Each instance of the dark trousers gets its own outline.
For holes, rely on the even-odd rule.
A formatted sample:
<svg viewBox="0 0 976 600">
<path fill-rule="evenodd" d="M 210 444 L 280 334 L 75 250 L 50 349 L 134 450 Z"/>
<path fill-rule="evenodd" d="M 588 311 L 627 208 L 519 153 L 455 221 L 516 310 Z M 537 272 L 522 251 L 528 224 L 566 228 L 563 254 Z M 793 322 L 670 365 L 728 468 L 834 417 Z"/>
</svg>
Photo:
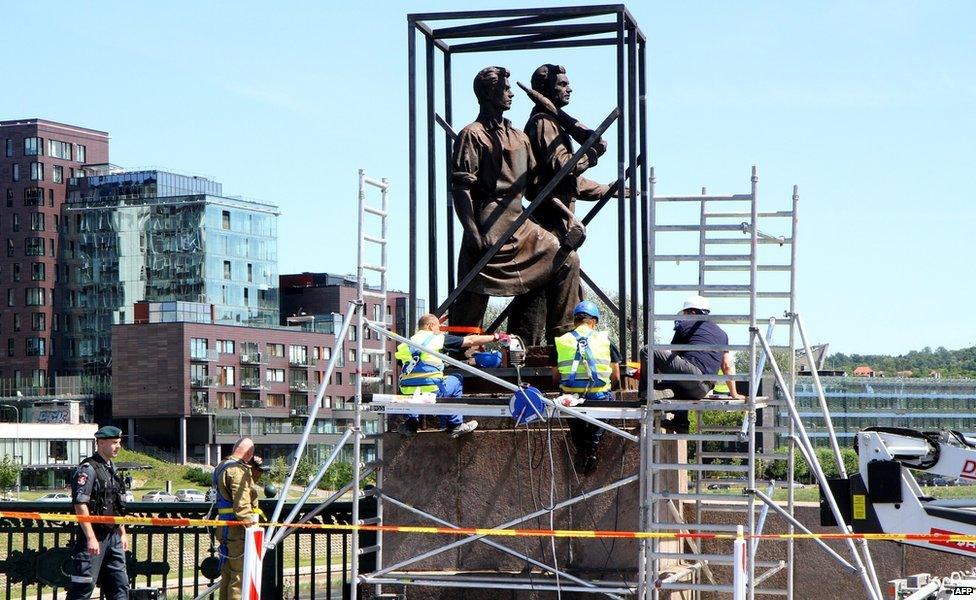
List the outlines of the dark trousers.
<svg viewBox="0 0 976 600">
<path fill-rule="evenodd" d="M 703 374 L 699 368 L 682 357 L 667 350 L 654 350 L 654 373 L 667 374 L 676 374 L 699 375 Z M 708 395 L 712 388 L 712 384 L 696 381 L 656 381 L 653 389 L 669 389 L 673 391 L 676 399 L 693 400 L 701 399 Z M 647 382 L 650 377 L 650 373 L 647 367 L 647 348 L 643 347 L 640 352 L 641 373 L 648 375 L 641 378 L 639 386 L 639 397 L 643 399 L 647 398 Z"/>
<path fill-rule="evenodd" d="M 511 311 L 508 318 L 508 332 L 519 336 L 529 345 L 539 345 L 544 340 L 550 340 L 574 329 L 573 310 L 580 299 L 580 264 L 577 252 L 562 248 L 555 264 L 562 263 L 545 285 L 513 298 Z M 450 325 L 455 326 L 489 326 L 483 320 L 489 299 L 488 295 L 467 291 L 460 294 L 450 309 Z"/>
<path fill-rule="evenodd" d="M 126 600 L 129 596 L 128 590 L 129 580 L 126 571 L 125 557 L 118 528 L 113 528 L 100 542 L 100 554 L 92 555 L 87 552 L 87 541 L 85 536 L 80 530 L 76 532 L 72 553 L 72 568 L 66 600 L 89 600 L 97 582 L 106 600 Z"/>
<path fill-rule="evenodd" d="M 570 435 L 578 455 L 588 456 L 595 456 L 605 431 L 604 429 L 595 425 L 579 419 L 573 418 L 569 422 Z M 610 400 L 614 397 L 608 392 L 603 392 L 598 394 L 586 395 L 584 399 L 605 400 Z"/>
</svg>

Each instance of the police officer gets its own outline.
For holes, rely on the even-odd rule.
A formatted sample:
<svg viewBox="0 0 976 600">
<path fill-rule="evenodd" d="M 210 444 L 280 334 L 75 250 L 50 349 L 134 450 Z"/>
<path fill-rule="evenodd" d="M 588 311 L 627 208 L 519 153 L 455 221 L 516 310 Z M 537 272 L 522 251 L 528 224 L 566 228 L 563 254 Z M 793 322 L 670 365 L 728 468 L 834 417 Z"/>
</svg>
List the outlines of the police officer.
<svg viewBox="0 0 976 600">
<path fill-rule="evenodd" d="M 252 439 L 244 437 L 235 444 L 231 455 L 216 468 L 213 474 L 213 483 L 216 493 L 217 519 L 227 521 L 245 521 L 258 522 L 258 517 L 253 508 L 253 498 L 254 494 L 251 461 L 254 455 L 254 445 Z M 221 568 L 221 574 L 219 600 L 240 600 L 242 594 L 243 576 L 244 530 L 242 526 L 223 526 L 215 528 L 219 543 L 219 556 Z"/>
<path fill-rule="evenodd" d="M 95 524 L 83 522 L 79 524 L 75 534 L 70 582 L 66 596 L 68 600 L 89 599 L 97 581 L 106 600 L 123 600 L 128 598 L 129 579 L 126 572 L 125 552 L 129 548 L 124 525 Z M 84 460 L 74 473 L 72 484 L 72 500 L 75 514 L 79 516 L 123 516 L 125 509 L 124 501 L 125 483 L 112 462 L 121 449 L 121 430 L 113 426 L 105 426 L 96 431 L 96 453 Z"/>
<path fill-rule="evenodd" d="M 599 308 L 592 302 L 583 300 L 574 308 L 573 315 L 575 329 L 556 338 L 553 376 L 563 392 L 577 395 L 585 400 L 607 400 L 611 398 L 610 390 L 619 384 L 619 364 L 621 359 L 618 349 L 611 343 L 607 332 L 596 329 L 600 316 Z M 604 429 L 574 418 L 570 423 L 570 429 L 576 452 L 576 469 L 584 475 L 593 471 L 597 463 L 597 451 Z"/>
</svg>

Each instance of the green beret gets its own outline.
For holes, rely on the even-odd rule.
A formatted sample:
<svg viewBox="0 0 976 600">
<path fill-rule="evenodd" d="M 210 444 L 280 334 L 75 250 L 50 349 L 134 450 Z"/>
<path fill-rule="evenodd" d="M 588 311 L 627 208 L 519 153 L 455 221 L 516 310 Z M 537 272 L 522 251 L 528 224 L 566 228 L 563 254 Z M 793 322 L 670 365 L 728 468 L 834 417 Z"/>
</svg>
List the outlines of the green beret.
<svg viewBox="0 0 976 600">
<path fill-rule="evenodd" d="M 117 439 L 122 437 L 122 431 L 118 427 L 112 426 L 103 426 L 95 432 L 95 439 Z"/>
</svg>

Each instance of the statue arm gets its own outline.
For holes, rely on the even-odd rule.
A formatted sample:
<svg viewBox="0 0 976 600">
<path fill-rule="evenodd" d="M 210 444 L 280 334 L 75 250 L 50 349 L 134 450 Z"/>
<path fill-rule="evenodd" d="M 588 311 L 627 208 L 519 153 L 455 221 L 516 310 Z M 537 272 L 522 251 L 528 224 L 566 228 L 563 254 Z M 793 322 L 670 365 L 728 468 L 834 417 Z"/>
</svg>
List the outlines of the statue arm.
<svg viewBox="0 0 976 600">
<path fill-rule="evenodd" d="M 480 231 L 475 215 L 474 204 L 470 188 L 454 186 L 453 193 L 454 208 L 464 231 L 475 243 L 479 252 L 483 252 L 486 248 L 486 243 Z"/>
</svg>

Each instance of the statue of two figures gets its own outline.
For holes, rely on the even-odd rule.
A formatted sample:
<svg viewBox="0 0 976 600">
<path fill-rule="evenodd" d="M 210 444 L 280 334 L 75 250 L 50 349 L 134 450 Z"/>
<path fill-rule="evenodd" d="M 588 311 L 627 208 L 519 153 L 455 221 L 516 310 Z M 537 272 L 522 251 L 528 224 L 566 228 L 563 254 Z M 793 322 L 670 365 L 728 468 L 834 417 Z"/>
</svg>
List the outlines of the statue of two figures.
<svg viewBox="0 0 976 600">
<path fill-rule="evenodd" d="M 534 199 L 574 155 L 574 141 L 582 145 L 594 132 L 562 110 L 569 103 L 572 90 L 564 67 L 547 63 L 534 71 L 530 88 L 523 87 L 535 104 L 524 130 L 516 128 L 502 114 L 511 108 L 514 94 L 509 81 L 510 72 L 502 67 L 488 67 L 478 72 L 473 85 L 480 109 L 476 120 L 462 129 L 455 144 L 452 167 L 453 202 L 464 233 L 458 259 L 458 276 L 463 278 L 492 246 L 500 241 L 523 212 L 523 197 Z M 574 212 L 575 200 L 598 200 L 611 189 L 581 176 L 608 148 L 602 138 L 595 143 L 500 248 L 450 307 L 449 320 L 455 326 L 481 326 L 490 296 L 513 296 L 507 329 L 530 345 L 544 344 L 573 329 L 573 308 L 582 298 L 579 258 L 576 251 L 585 240 L 585 228 Z"/>
</svg>

